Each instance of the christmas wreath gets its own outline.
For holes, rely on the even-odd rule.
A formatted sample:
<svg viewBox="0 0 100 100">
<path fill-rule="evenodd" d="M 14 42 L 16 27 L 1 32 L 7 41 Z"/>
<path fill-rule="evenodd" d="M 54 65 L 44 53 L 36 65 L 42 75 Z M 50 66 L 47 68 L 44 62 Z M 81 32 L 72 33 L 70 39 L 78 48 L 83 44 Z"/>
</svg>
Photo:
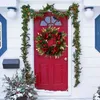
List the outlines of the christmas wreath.
<svg viewBox="0 0 100 100">
<path fill-rule="evenodd" d="M 40 33 L 39 32 L 36 38 L 36 49 L 40 55 L 44 55 L 52 57 L 59 58 L 62 54 L 66 47 L 66 33 L 64 32 L 59 32 L 59 28 L 53 27 L 49 27 L 47 28 L 43 28 Z"/>
</svg>

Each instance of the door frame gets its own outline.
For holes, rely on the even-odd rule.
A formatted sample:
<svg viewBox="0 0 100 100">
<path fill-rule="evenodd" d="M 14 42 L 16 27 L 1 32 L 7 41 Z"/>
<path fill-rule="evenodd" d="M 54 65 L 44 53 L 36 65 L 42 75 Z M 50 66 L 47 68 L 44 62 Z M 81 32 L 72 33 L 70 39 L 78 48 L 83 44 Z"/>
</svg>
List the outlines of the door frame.
<svg viewBox="0 0 100 100">
<path fill-rule="evenodd" d="M 72 21 L 70 17 L 68 20 L 68 91 L 54 91 L 44 90 L 34 89 L 36 90 L 38 94 L 38 97 L 39 99 L 44 98 L 45 99 L 50 98 L 48 99 L 52 98 L 50 99 L 59 98 L 68 98 L 68 96 L 71 96 L 72 86 L 72 63 L 73 65 L 72 60 L 72 51 L 73 53 L 72 48 L 72 40 L 73 34 L 72 34 L 74 30 L 73 31 L 73 27 L 71 23 L 72 23 Z M 31 33 L 30 36 L 30 43 L 33 44 L 32 46 L 31 44 L 30 50 L 30 54 L 29 52 L 30 56 L 29 58 L 32 59 L 30 62 L 32 70 L 33 70 L 33 74 L 34 72 L 34 61 L 33 63 L 34 59 L 34 55 L 33 57 L 34 53 L 34 32 L 33 26 L 34 28 L 34 22 L 33 24 L 34 20 L 32 18 L 29 23 L 29 28 L 30 28 L 29 32 Z"/>
</svg>

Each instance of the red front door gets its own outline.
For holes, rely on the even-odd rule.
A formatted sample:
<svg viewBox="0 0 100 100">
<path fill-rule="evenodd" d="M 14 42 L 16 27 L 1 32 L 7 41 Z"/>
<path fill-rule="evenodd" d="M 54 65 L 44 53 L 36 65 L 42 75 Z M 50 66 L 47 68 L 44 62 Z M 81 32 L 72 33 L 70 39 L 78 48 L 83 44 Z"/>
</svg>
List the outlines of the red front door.
<svg viewBox="0 0 100 100">
<path fill-rule="evenodd" d="M 35 43 L 34 41 L 34 66 L 36 78 L 36 88 L 38 89 L 53 90 L 55 91 L 60 90 L 65 91 L 63 90 L 68 90 L 68 48 L 66 48 L 66 49 L 62 55 L 59 59 L 56 59 L 52 57 L 50 58 L 51 57 L 40 56 L 36 50 Z M 43 27 L 45 28 L 49 26 L 59 27 L 60 28 L 60 32 L 61 31 L 67 32 L 65 33 L 68 34 L 68 19 L 65 17 L 59 18 L 59 19 L 55 17 L 55 16 L 51 14 L 53 13 L 48 12 L 48 14 L 47 12 L 43 18 L 38 17 L 34 19 L 34 37 L 36 37 L 38 32 L 40 32 Z M 68 46 L 68 35 L 66 38 L 66 43 Z"/>
</svg>

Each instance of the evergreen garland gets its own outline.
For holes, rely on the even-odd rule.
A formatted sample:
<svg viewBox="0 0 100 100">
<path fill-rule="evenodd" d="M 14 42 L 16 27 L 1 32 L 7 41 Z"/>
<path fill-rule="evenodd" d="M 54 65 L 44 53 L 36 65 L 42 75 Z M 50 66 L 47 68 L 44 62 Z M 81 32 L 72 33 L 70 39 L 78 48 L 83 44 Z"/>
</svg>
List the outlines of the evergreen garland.
<svg viewBox="0 0 100 100">
<path fill-rule="evenodd" d="M 29 16 L 28 12 L 29 14 L 30 11 L 29 6 L 23 6 L 22 9 L 22 17 L 23 21 L 22 24 L 23 26 L 22 27 L 23 33 L 21 34 L 22 40 L 22 45 L 21 49 L 22 53 L 21 56 L 23 60 L 25 68 L 24 70 L 25 72 L 26 83 L 28 83 L 29 84 L 31 77 L 30 71 L 31 69 L 28 59 L 28 49 L 30 46 L 29 42 L 30 38 L 28 32 L 29 28 L 28 30 L 28 23 L 30 19 Z"/>
<path fill-rule="evenodd" d="M 75 75 L 74 74 L 75 80 L 75 86 L 74 84 L 75 88 L 80 82 L 80 79 L 79 81 L 81 71 L 80 64 L 81 64 L 80 61 L 81 50 L 80 37 L 80 33 L 79 35 L 80 31 L 79 29 L 80 27 L 79 23 L 80 23 L 78 20 L 78 11 L 79 13 L 78 7 L 80 7 L 76 4 L 73 4 L 72 8 L 71 6 L 70 8 L 72 12 L 72 15 L 71 13 L 73 28 L 74 26 L 75 30 L 73 34 L 74 35 L 73 40 L 73 46 L 75 47 L 75 51 L 73 55 L 74 59 L 73 61 L 75 65 L 74 67 Z"/>
<path fill-rule="evenodd" d="M 60 12 L 60 11 L 55 9 L 54 6 L 55 5 L 51 5 L 47 4 L 47 6 L 42 9 L 37 12 L 36 12 L 32 9 L 31 9 L 29 5 L 23 5 L 22 8 L 22 20 L 23 18 L 22 26 L 23 24 L 22 28 L 23 32 L 21 36 L 22 36 L 22 49 L 21 47 L 22 53 L 22 58 L 25 66 L 26 78 L 27 82 L 29 81 L 30 77 L 29 73 L 30 69 L 30 65 L 28 59 L 27 60 L 28 52 L 28 48 L 30 47 L 29 40 L 28 27 L 28 23 L 30 19 L 30 18 L 43 17 L 44 15 L 44 13 L 48 12 L 48 10 L 52 12 L 55 16 L 56 14 L 56 17 L 62 17 L 67 16 L 68 18 L 70 17 L 72 18 L 72 22 L 73 26 L 75 29 L 74 33 L 72 34 L 74 35 L 73 42 L 73 46 L 75 47 L 75 51 L 73 55 L 74 60 L 73 61 L 75 65 L 74 67 L 75 71 L 75 76 L 74 74 L 75 80 L 75 88 L 80 82 L 80 72 L 81 74 L 80 61 L 81 48 L 80 39 L 80 31 L 79 29 L 80 27 L 78 19 L 78 15 L 79 11 L 78 9 L 79 5 L 74 3 L 73 3 L 66 12 Z"/>
</svg>

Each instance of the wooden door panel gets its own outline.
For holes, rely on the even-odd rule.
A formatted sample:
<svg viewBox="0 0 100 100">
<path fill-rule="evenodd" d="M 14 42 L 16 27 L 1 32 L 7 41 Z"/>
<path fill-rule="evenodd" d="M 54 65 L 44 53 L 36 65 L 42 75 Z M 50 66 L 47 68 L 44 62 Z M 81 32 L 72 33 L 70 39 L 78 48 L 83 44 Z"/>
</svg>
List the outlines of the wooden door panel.
<svg viewBox="0 0 100 100">
<path fill-rule="evenodd" d="M 68 48 L 65 49 L 67 50 L 65 50 L 60 58 L 56 59 L 53 57 L 45 57 L 45 55 L 41 56 L 40 56 L 36 50 L 35 43 L 34 41 L 34 66 L 36 77 L 36 88 L 38 89 L 53 90 L 55 91 L 60 90 L 64 91 L 68 89 L 68 60 L 65 61 L 65 58 L 68 58 Z M 39 25 L 43 22 L 40 21 L 44 21 L 46 16 L 50 16 L 50 19 L 52 19 L 54 15 L 50 12 L 45 14 L 44 18 L 40 18 L 38 17 L 34 19 L 34 37 L 36 37 L 38 32 L 40 32 L 42 28 L 46 28 L 49 26 L 41 26 Z M 66 34 L 67 36 L 68 32 L 68 19 L 65 17 L 57 19 L 60 20 L 62 25 L 60 26 L 53 26 L 59 28 L 59 31 L 64 31 Z M 68 46 L 68 37 L 66 37 L 66 43 Z M 51 22 L 53 22 L 52 20 Z M 48 18 L 49 20 L 49 17 Z"/>
<path fill-rule="evenodd" d="M 63 72 L 65 72 L 64 69 L 65 71 L 64 65 L 60 64 L 56 64 L 55 66 L 54 64 L 53 71 L 53 84 L 59 84 L 64 83 L 64 76 L 62 76 L 66 74 L 67 76 L 67 74 Z M 65 75 L 65 77 L 66 77 L 66 76 Z"/>
<path fill-rule="evenodd" d="M 53 68 L 54 68 L 53 73 L 53 84 L 55 89 L 59 87 L 61 89 L 59 90 L 64 90 L 65 89 L 66 91 L 67 85 L 64 83 L 67 82 L 67 77 L 66 79 L 67 75 L 67 69 L 65 69 L 65 65 L 60 64 L 56 64 Z"/>
</svg>

